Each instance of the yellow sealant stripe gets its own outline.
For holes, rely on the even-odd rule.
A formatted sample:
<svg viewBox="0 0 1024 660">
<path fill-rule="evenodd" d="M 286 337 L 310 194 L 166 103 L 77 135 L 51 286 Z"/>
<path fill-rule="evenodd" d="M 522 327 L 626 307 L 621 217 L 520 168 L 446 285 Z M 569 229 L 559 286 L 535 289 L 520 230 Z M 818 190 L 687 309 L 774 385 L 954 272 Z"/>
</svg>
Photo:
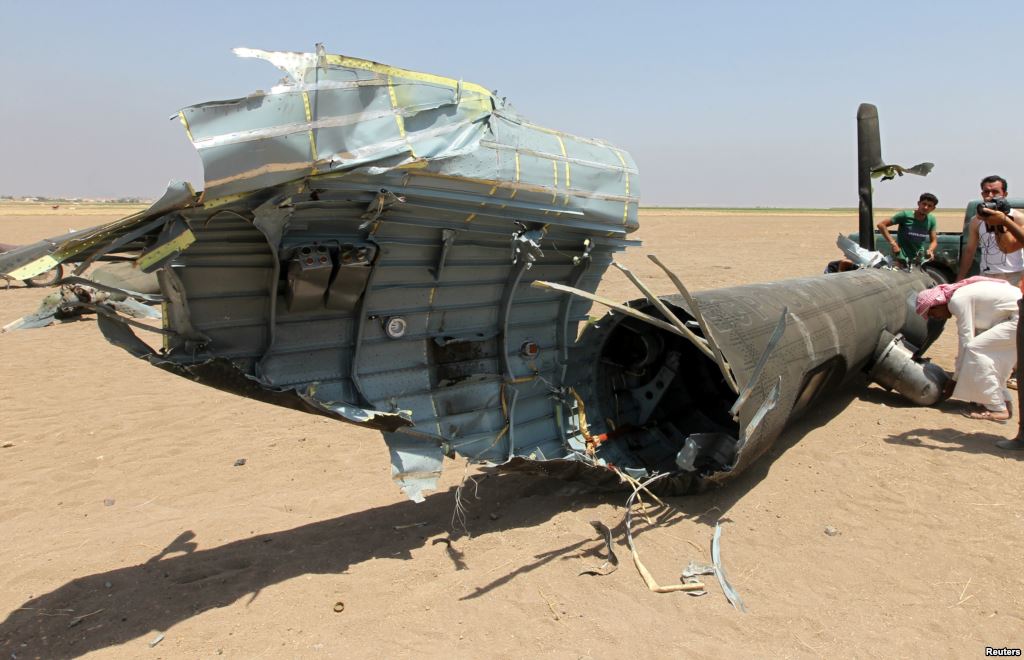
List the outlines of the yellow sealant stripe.
<svg viewBox="0 0 1024 660">
<path fill-rule="evenodd" d="M 460 81 L 450 78 L 403 69 L 366 60 L 338 55 L 329 55 L 325 57 L 327 64 L 337 66 L 370 71 L 384 75 L 404 78 L 454 88 L 458 88 Z M 473 83 L 469 83 L 462 81 L 461 86 L 463 92 L 468 91 L 491 98 L 491 92 L 483 86 Z"/>
<path fill-rule="evenodd" d="M 149 252 L 139 257 L 135 262 L 140 269 L 145 269 L 176 252 L 182 251 L 196 241 L 196 237 L 190 229 L 188 229 L 177 237 L 155 248 Z"/>
<path fill-rule="evenodd" d="M 398 111 L 399 108 L 396 94 L 392 78 L 389 75 L 388 80 L 388 90 L 391 106 L 393 111 L 400 136 L 404 139 L 406 138 L 406 131 L 404 125 L 404 119 Z"/>
<path fill-rule="evenodd" d="M 509 199 L 514 199 L 518 191 L 518 185 L 520 181 L 520 154 L 518 150 L 513 153 L 515 153 L 515 176 L 514 183 L 517 184 L 513 188 Z"/>
<path fill-rule="evenodd" d="M 227 204 L 234 202 L 252 195 L 254 191 L 248 191 L 246 192 L 240 193 L 218 197 L 204 202 L 203 207 L 207 209 L 215 208 Z"/>
<path fill-rule="evenodd" d="M 317 149 L 313 130 L 311 129 L 308 133 L 311 155 L 312 167 L 311 174 L 315 175 L 319 173 L 316 163 L 318 160 Z"/>
<path fill-rule="evenodd" d="M 623 166 L 623 173 L 625 176 L 625 194 L 626 200 L 624 204 L 623 225 L 626 225 L 628 218 L 629 199 L 630 191 L 630 181 L 627 165 L 622 155 L 618 150 L 612 149 Z"/>
<path fill-rule="evenodd" d="M 303 91 L 302 95 L 304 106 L 305 116 L 306 122 L 311 122 L 312 120 L 311 110 L 308 93 L 307 91 Z"/>
<path fill-rule="evenodd" d="M 436 432 L 439 437 L 444 436 L 440 422 L 440 416 L 435 398 L 433 393 L 430 393 L 429 398 L 434 416 L 434 420 L 436 425 Z M 429 307 L 427 311 L 425 322 L 426 327 L 430 328 L 430 319 L 433 308 L 434 299 L 437 291 L 437 287 L 432 287 L 429 295 L 429 299 L 428 303 Z"/>
<path fill-rule="evenodd" d="M 76 239 L 59 244 L 50 255 L 45 255 L 7 274 L 16 279 L 26 279 L 47 271 L 63 261 L 103 242 L 107 241 L 120 230 L 136 227 L 142 221 L 151 219 L 143 210 L 94 228 L 96 232 L 84 238 Z"/>
<path fill-rule="evenodd" d="M 57 266 L 60 262 L 51 255 L 45 255 L 7 274 L 8 277 L 17 280 L 25 280 L 46 272 L 51 269 Z"/>
<path fill-rule="evenodd" d="M 552 160 L 553 174 L 553 185 L 552 198 L 551 203 L 555 204 L 557 199 L 558 179 L 558 169 L 556 161 Z"/>
<path fill-rule="evenodd" d="M 395 88 L 392 77 L 388 75 L 388 90 L 391 106 L 394 114 L 400 137 L 406 142 L 411 157 L 417 159 L 418 157 L 411 143 L 408 138 L 404 123 L 404 119 L 399 110 L 399 105 Z"/>
<path fill-rule="evenodd" d="M 185 116 L 183 111 L 179 111 L 178 115 L 180 120 L 183 125 L 190 142 L 196 142 L 192 134 L 187 120 Z"/>
<path fill-rule="evenodd" d="M 494 196 L 495 192 L 499 189 L 499 185 L 496 181 L 492 186 L 488 193 L 488 197 Z M 470 213 L 468 217 L 465 220 L 466 223 L 470 222 L 476 217 L 476 213 Z M 487 202 L 480 202 L 479 206 L 484 208 L 487 204 Z"/>
<path fill-rule="evenodd" d="M 571 183 L 570 164 L 568 160 L 565 160 L 565 189 L 566 187 L 565 203 L 568 207 L 569 201 L 569 196 L 568 191 L 571 187 Z M 565 145 L 561 135 L 556 135 L 561 151 L 562 157 L 568 159 L 568 157 Z"/>
<path fill-rule="evenodd" d="M 318 159 L 317 149 L 313 130 L 309 129 L 308 134 L 310 145 L 311 160 L 313 164 L 312 172 L 311 173 L 315 175 L 318 171 L 315 165 Z M 304 90 L 302 94 L 306 120 L 307 124 L 312 122 L 312 118 L 311 107 L 308 92 Z"/>
<path fill-rule="evenodd" d="M 608 163 L 571 157 L 545 151 L 541 151 L 497 143 L 492 140 L 480 139 L 480 145 L 498 151 L 517 150 L 524 154 L 534 156 L 541 159 L 547 159 L 561 161 L 568 161 L 569 163 L 587 167 L 615 172 L 620 172 L 622 169 L 621 164 L 618 168 L 612 163 Z M 626 167 L 628 171 L 634 174 L 638 172 L 635 167 L 631 168 Z"/>
</svg>

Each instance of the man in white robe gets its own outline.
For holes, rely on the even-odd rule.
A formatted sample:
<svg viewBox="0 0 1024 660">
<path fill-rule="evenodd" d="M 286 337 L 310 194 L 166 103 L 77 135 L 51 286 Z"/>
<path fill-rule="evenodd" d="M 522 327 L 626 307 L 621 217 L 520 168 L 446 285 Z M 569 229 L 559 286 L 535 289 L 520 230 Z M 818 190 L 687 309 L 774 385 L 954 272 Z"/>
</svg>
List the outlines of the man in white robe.
<svg viewBox="0 0 1024 660">
<path fill-rule="evenodd" d="M 1022 296 L 1020 289 L 1006 282 L 979 277 L 977 281 L 966 281 L 960 285 L 944 285 L 922 292 L 918 299 L 919 311 L 923 305 L 928 318 L 956 318 L 958 333 L 958 351 L 954 373 L 955 387 L 952 393 L 953 398 L 979 404 L 979 408 L 963 413 L 970 418 L 1004 423 L 1013 415 L 1007 404 L 1011 398 L 1005 387 L 1006 380 L 1016 362 L 1016 335 L 1018 320 L 1018 301 Z M 947 290 L 934 294 L 929 293 L 941 289 Z"/>
</svg>

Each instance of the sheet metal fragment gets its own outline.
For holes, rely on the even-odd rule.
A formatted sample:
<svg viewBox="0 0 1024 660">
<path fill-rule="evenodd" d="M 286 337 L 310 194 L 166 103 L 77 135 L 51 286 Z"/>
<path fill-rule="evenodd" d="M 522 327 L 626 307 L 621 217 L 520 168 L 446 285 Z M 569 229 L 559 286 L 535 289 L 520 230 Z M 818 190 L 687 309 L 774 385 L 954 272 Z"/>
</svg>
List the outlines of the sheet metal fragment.
<svg viewBox="0 0 1024 660">
<path fill-rule="evenodd" d="M 549 289 L 567 293 L 599 303 L 625 315 L 630 316 L 677 335 L 685 337 L 687 336 L 673 325 L 649 315 L 638 311 L 627 306 L 604 297 L 557 283 L 536 280 L 530 284 L 536 288 Z"/>
<path fill-rule="evenodd" d="M 725 570 L 721 560 L 721 527 L 720 523 L 716 523 L 715 531 L 713 536 L 711 552 L 716 575 L 726 597 L 733 606 L 741 612 L 746 612 L 745 606 L 739 595 L 730 584 L 726 576 Z"/>
<path fill-rule="evenodd" d="M 706 339 L 712 350 L 714 360 L 719 367 L 726 381 L 733 390 L 738 393 L 739 389 L 731 370 L 726 362 L 721 349 L 716 341 L 697 304 L 679 278 L 654 255 L 648 255 L 648 258 L 663 270 L 689 305 L 691 312 L 697 321 Z"/>
<path fill-rule="evenodd" d="M 0 256 L 0 272 L 14 279 L 24 280 L 50 270 L 59 263 L 112 240 L 158 216 L 193 206 L 195 202 L 195 194 L 190 184 L 178 181 L 171 181 L 162 197 L 147 209 L 113 222 L 46 239 L 5 253 Z"/>
<path fill-rule="evenodd" d="M 627 268 L 617 262 L 612 262 L 614 266 L 624 273 L 631 282 L 638 287 L 650 303 L 673 325 L 686 337 L 712 359 L 716 359 L 712 352 L 707 339 L 699 337 L 694 333 L 652 292 Z"/>
<path fill-rule="evenodd" d="M 618 559 L 614 551 L 612 535 L 610 529 L 600 521 L 591 521 L 591 526 L 600 534 L 605 546 L 604 562 L 600 566 L 584 569 L 577 575 L 606 576 L 616 571 L 619 565 Z"/>
<path fill-rule="evenodd" d="M 691 560 L 687 566 L 681 573 L 683 584 L 692 584 L 701 582 L 698 576 L 705 575 L 716 575 L 715 566 L 701 563 Z M 687 592 L 692 596 L 702 596 L 707 594 L 706 590 Z"/>
<path fill-rule="evenodd" d="M 424 491 L 435 490 L 441 473 L 444 456 L 444 450 L 439 446 L 405 434 L 388 432 L 383 434 L 390 453 L 392 469 L 392 479 L 406 496 L 415 502 L 422 502 L 425 498 Z"/>
</svg>

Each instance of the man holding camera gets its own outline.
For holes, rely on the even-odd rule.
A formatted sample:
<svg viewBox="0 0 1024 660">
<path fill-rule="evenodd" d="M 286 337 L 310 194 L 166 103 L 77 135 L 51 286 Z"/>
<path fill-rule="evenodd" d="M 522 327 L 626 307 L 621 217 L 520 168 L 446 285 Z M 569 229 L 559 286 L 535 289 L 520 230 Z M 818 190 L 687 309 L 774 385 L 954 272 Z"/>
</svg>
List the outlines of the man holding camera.
<svg viewBox="0 0 1024 660">
<path fill-rule="evenodd" d="M 996 214 L 988 221 L 993 225 L 1005 228 L 1005 233 L 1011 236 L 1012 240 L 1007 242 L 1006 247 L 1010 249 L 1024 247 L 1024 228 L 1005 214 L 1000 215 Z M 1024 416 L 1019 416 L 1019 423 L 1017 435 L 1013 438 L 997 441 L 996 445 L 1002 449 L 1009 450 L 1024 451 Z M 1018 324 L 1016 332 L 1016 370 L 1018 374 L 1024 371 L 1024 325 Z M 1024 402 L 1024 393 L 1018 388 L 1017 396 L 1018 408 L 1020 411 Z M 1024 297 L 1018 301 L 1018 316 L 1024 315 Z M 1024 294 L 1024 283 L 1020 289 Z"/>
<path fill-rule="evenodd" d="M 932 213 L 937 206 L 938 198 L 930 193 L 923 193 L 919 198 L 917 207 L 915 211 L 906 210 L 896 213 L 892 218 L 881 221 L 876 226 L 891 248 L 893 257 L 899 266 L 904 267 L 913 264 L 919 264 L 933 258 L 937 245 L 936 218 Z M 898 227 L 895 240 L 890 233 L 889 229 L 893 224 Z"/>
<path fill-rule="evenodd" d="M 1006 201 L 1007 181 L 1001 177 L 992 174 L 981 181 L 981 193 L 982 203 L 978 205 L 977 214 L 970 222 L 968 241 L 962 252 L 957 281 L 962 280 L 967 274 L 973 262 L 975 251 L 980 247 L 980 274 L 1008 281 L 1019 286 L 1024 268 L 1024 252 L 1005 226 L 1005 221 L 1011 221 L 1020 226 L 1024 221 L 1019 212 L 1012 209 Z M 999 223 L 991 222 L 998 219 Z"/>
</svg>

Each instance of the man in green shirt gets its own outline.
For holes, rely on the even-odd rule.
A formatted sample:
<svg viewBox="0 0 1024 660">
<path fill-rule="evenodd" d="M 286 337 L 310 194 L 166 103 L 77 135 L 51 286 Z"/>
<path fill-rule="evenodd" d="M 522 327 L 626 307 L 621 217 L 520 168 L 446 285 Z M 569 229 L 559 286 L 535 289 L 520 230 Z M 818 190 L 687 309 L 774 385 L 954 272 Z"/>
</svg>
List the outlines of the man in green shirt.
<svg viewBox="0 0 1024 660">
<path fill-rule="evenodd" d="M 909 264 L 918 264 L 933 258 L 937 245 L 936 219 L 932 212 L 936 208 L 938 201 L 937 197 L 930 193 L 923 193 L 919 199 L 917 209 L 900 211 L 890 218 L 879 222 L 877 226 L 885 240 L 889 243 L 894 258 L 900 266 L 905 267 Z M 895 241 L 888 229 L 893 225 L 898 225 Z"/>
</svg>

